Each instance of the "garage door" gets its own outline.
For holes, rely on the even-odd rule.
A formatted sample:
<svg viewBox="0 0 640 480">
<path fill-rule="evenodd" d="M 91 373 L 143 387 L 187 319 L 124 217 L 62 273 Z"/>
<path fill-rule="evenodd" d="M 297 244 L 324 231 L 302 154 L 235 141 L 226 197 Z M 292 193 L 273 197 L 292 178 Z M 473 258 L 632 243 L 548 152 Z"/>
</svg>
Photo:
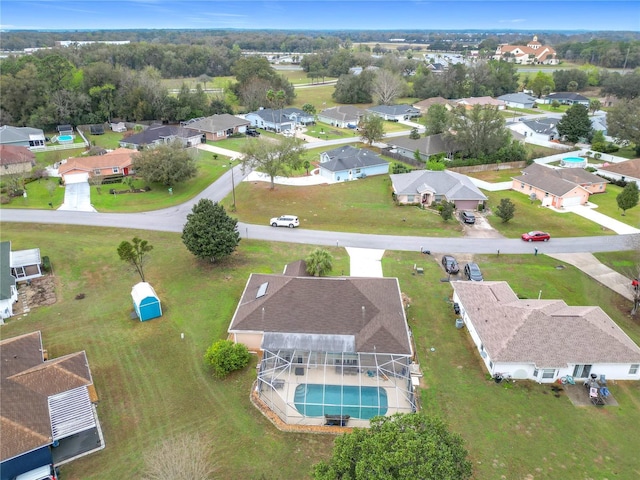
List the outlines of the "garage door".
<svg viewBox="0 0 640 480">
<path fill-rule="evenodd" d="M 581 205 L 582 197 L 580 196 L 575 196 L 577 197 L 572 197 L 564 198 L 562 203 L 563 207 L 565 207 L 576 206 Z"/>
<path fill-rule="evenodd" d="M 87 182 L 88 180 L 88 174 L 86 173 L 80 173 L 78 174 L 69 174 L 64 176 L 64 181 L 66 185 Z"/>
</svg>

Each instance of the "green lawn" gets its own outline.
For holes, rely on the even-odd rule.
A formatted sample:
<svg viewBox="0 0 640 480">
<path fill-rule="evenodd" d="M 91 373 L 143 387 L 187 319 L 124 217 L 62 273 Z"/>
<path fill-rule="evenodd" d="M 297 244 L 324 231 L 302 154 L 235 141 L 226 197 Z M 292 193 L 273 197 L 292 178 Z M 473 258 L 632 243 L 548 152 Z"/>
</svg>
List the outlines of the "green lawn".
<svg viewBox="0 0 640 480">
<path fill-rule="evenodd" d="M 543 230 L 549 232 L 552 237 L 572 237 L 605 235 L 614 234 L 614 232 L 572 213 L 560 213 L 548 208 L 542 207 L 539 200 L 532 204 L 526 195 L 513 191 L 485 192 L 488 199 L 489 208 L 494 209 L 498 206 L 501 198 L 509 198 L 516 206 L 515 217 L 505 224 L 493 214 L 488 217 L 493 227 L 508 238 L 518 238 L 522 233 L 534 230 Z"/>
<path fill-rule="evenodd" d="M 617 252 L 604 252 L 594 253 L 594 256 L 602 263 L 610 268 L 629 278 L 639 277 L 640 272 L 638 269 L 640 265 L 640 255 L 638 249 L 640 249 L 640 245 L 636 245 L 636 250 L 632 250 Z"/>
<path fill-rule="evenodd" d="M 12 197 L 10 203 L 5 207 L 12 208 L 29 208 L 40 209 L 57 208 L 62 205 L 64 198 L 64 187 L 61 186 L 58 178 L 43 178 L 26 184 L 27 198 L 21 197 Z M 52 204 L 51 208 L 48 203 Z"/>
<path fill-rule="evenodd" d="M 123 138 L 124 136 L 122 132 L 114 132 L 105 128 L 105 133 L 101 135 L 92 135 L 89 133 L 85 134 L 91 145 L 104 148 L 113 150 L 119 148 L 119 143 Z"/>
<path fill-rule="evenodd" d="M 488 182 L 493 183 L 498 183 L 502 182 L 511 181 L 513 177 L 521 175 L 522 169 L 517 168 L 517 169 L 489 170 L 482 171 L 478 172 L 474 172 L 466 174 L 471 177 Z"/>
<path fill-rule="evenodd" d="M 243 240 L 234 256 L 216 265 L 198 262 L 183 246 L 178 234 L 80 227 L 15 224 L 2 224 L 2 240 L 11 239 L 15 249 L 38 247 L 52 259 L 57 288 L 57 304 L 32 310 L 27 317 L 9 320 L 2 328 L 3 339 L 40 329 L 51 358 L 85 349 L 100 400 L 97 408 L 107 446 L 105 450 L 61 467 L 65 479 L 141 478 L 143 474 L 143 455 L 162 441 L 184 432 L 204 435 L 214 447 L 220 469 L 218 478 L 275 479 L 307 479 L 312 464 L 329 456 L 334 436 L 283 433 L 274 428 L 250 403 L 249 394 L 255 374 L 255 364 L 223 381 L 214 380 L 201 358 L 211 341 L 223 338 L 250 272 L 279 273 L 285 263 L 305 257 L 314 246 Z M 456 330 L 450 300 L 452 291 L 435 259 L 415 252 L 386 252 L 382 262 L 385 276 L 396 276 L 411 305 L 407 313 L 423 374 L 418 396 L 424 412 L 442 415 L 466 442 L 474 468 L 474 479 L 575 478 L 634 478 L 638 475 L 636 431 L 640 424 L 640 384 L 610 381 L 610 390 L 621 406 L 604 408 L 574 407 L 564 394 L 555 399 L 549 387 L 527 382 L 498 385 L 488 380 L 466 329 Z M 627 317 L 629 303 L 572 267 L 556 270 L 557 261 L 544 256 L 480 256 L 475 256 L 486 278 L 507 280 L 522 298 L 562 298 L 570 305 L 600 305 L 636 342 L 640 341 L 640 325 Z M 136 235 L 155 245 L 145 273 L 163 302 L 164 317 L 143 323 L 131 319 L 130 287 L 139 280 L 116 255 L 117 244 Z M 334 272 L 349 271 L 348 258 L 344 249 L 329 248 L 334 258 Z M 424 268 L 424 275 L 411 275 L 415 263 Z M 84 300 L 74 300 L 79 293 L 85 293 Z"/>
<path fill-rule="evenodd" d="M 299 216 L 302 228 L 369 233 L 403 235 L 419 235 L 439 237 L 456 237 L 462 234 L 462 226 L 455 220 L 444 222 L 438 214 L 430 210 L 424 210 L 411 206 L 396 206 L 392 200 L 390 180 L 388 176 L 372 176 L 362 180 L 327 185 L 299 187 L 295 186 L 277 185 L 275 189 L 270 191 L 270 182 L 243 182 L 235 188 L 237 210 L 234 214 L 243 222 L 258 224 L 267 224 L 270 218 L 283 214 L 293 214 Z M 222 202 L 228 209 L 231 205 L 231 199 L 228 195 Z"/>
<path fill-rule="evenodd" d="M 622 222 L 637 228 L 640 228 L 640 205 L 626 211 L 624 216 L 622 214 L 622 210 L 618 208 L 616 197 L 622 192 L 623 188 L 612 184 L 607 184 L 605 193 L 595 194 L 590 196 L 589 201 L 599 206 L 596 211 Z"/>
</svg>

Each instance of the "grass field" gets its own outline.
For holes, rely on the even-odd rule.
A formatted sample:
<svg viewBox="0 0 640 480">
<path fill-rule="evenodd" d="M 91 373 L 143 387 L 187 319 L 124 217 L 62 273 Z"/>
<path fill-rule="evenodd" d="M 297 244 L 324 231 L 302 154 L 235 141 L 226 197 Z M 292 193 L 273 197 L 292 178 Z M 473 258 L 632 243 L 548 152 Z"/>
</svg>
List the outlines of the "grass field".
<svg viewBox="0 0 640 480">
<path fill-rule="evenodd" d="M 280 273 L 284 263 L 303 258 L 313 246 L 242 240 L 236 255 L 216 265 L 201 263 L 186 251 L 177 234 L 63 226 L 2 224 L 2 240 L 11 239 L 15 249 L 38 247 L 53 260 L 58 303 L 32 310 L 26 318 L 12 319 L 1 329 L 4 338 L 40 329 L 51 358 L 85 349 L 100 400 L 97 409 L 106 440 L 106 449 L 62 467 L 62 474 L 66 480 L 95 480 L 111 478 L 140 478 L 143 473 L 143 456 L 160 442 L 182 433 L 202 434 L 213 445 L 220 468 L 218 478 L 273 479 L 307 479 L 312 464 L 329 456 L 334 436 L 281 433 L 248 402 L 255 364 L 223 381 L 214 380 L 201 358 L 206 348 L 216 339 L 223 338 L 250 272 Z M 636 458 L 640 420 L 640 384 L 616 382 L 609 387 L 621 407 L 574 407 L 564 395 L 555 399 L 549 387 L 527 382 L 498 385 L 487 379 L 467 331 L 455 329 L 450 284 L 440 281 L 442 271 L 434 259 L 415 252 L 387 251 L 382 261 L 385 276 L 398 276 L 402 292 L 410 298 L 409 320 L 423 373 L 419 395 L 423 413 L 442 415 L 465 440 L 474 468 L 475 480 L 542 478 L 635 478 L 639 473 Z M 570 305 L 600 305 L 636 342 L 640 341 L 640 324 L 627 316 L 628 303 L 572 267 L 556 270 L 557 261 L 543 256 L 475 256 L 486 278 L 508 280 L 521 298 L 562 298 Z M 163 302 L 164 317 L 143 323 L 131 319 L 130 287 L 139 280 L 116 256 L 117 244 L 138 234 L 155 246 L 145 273 Z M 334 272 L 349 271 L 345 250 L 330 248 L 334 261 Z M 424 275 L 411 275 L 416 262 L 424 268 Z M 85 293 L 85 299 L 74 300 L 79 293 Z"/>
<path fill-rule="evenodd" d="M 640 205 L 626 211 L 624 215 L 622 215 L 622 210 L 618 208 L 616 197 L 622 192 L 623 188 L 612 184 L 607 184 L 605 193 L 595 194 L 590 196 L 589 201 L 599 206 L 596 211 L 622 222 L 637 228 L 640 228 Z"/>
</svg>

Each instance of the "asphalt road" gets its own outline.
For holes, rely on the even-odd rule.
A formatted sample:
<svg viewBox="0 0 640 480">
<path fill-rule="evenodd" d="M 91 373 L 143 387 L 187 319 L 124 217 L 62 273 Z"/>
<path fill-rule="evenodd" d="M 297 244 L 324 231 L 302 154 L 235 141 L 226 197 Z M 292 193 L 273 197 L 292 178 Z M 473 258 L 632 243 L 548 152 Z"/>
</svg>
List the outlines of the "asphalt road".
<svg viewBox="0 0 640 480">
<path fill-rule="evenodd" d="M 498 254 L 534 253 L 534 248 L 538 248 L 538 253 L 568 253 L 631 250 L 640 245 L 640 234 L 609 236 L 565 238 L 555 238 L 548 242 L 527 243 L 517 239 L 473 238 L 441 238 L 421 236 L 399 236 L 320 231 L 301 228 L 293 229 L 238 223 L 238 229 L 242 238 L 318 245 L 412 251 L 428 250 L 433 252 Z M 228 171 L 191 201 L 165 209 L 140 213 L 119 214 L 49 210 L 0 209 L 0 222 L 12 222 L 79 225 L 99 227 L 110 227 L 173 232 L 181 232 L 193 205 L 202 198 L 208 198 L 215 202 L 224 199 L 232 190 L 232 174 Z M 237 165 L 233 168 L 236 185 L 243 177 L 241 166 Z"/>
</svg>

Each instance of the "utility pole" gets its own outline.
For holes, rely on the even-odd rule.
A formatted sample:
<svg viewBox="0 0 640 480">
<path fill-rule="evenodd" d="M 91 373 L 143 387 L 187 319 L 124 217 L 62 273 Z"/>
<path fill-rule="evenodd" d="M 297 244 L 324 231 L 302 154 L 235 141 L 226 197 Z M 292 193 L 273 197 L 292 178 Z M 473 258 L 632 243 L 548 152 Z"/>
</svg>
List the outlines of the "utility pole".
<svg viewBox="0 0 640 480">
<path fill-rule="evenodd" d="M 231 165 L 232 186 L 232 199 L 233 197 L 232 211 L 235 211 L 236 209 L 235 189 L 234 174 L 234 166 L 232 162 L 233 161 L 230 161 Z"/>
</svg>

